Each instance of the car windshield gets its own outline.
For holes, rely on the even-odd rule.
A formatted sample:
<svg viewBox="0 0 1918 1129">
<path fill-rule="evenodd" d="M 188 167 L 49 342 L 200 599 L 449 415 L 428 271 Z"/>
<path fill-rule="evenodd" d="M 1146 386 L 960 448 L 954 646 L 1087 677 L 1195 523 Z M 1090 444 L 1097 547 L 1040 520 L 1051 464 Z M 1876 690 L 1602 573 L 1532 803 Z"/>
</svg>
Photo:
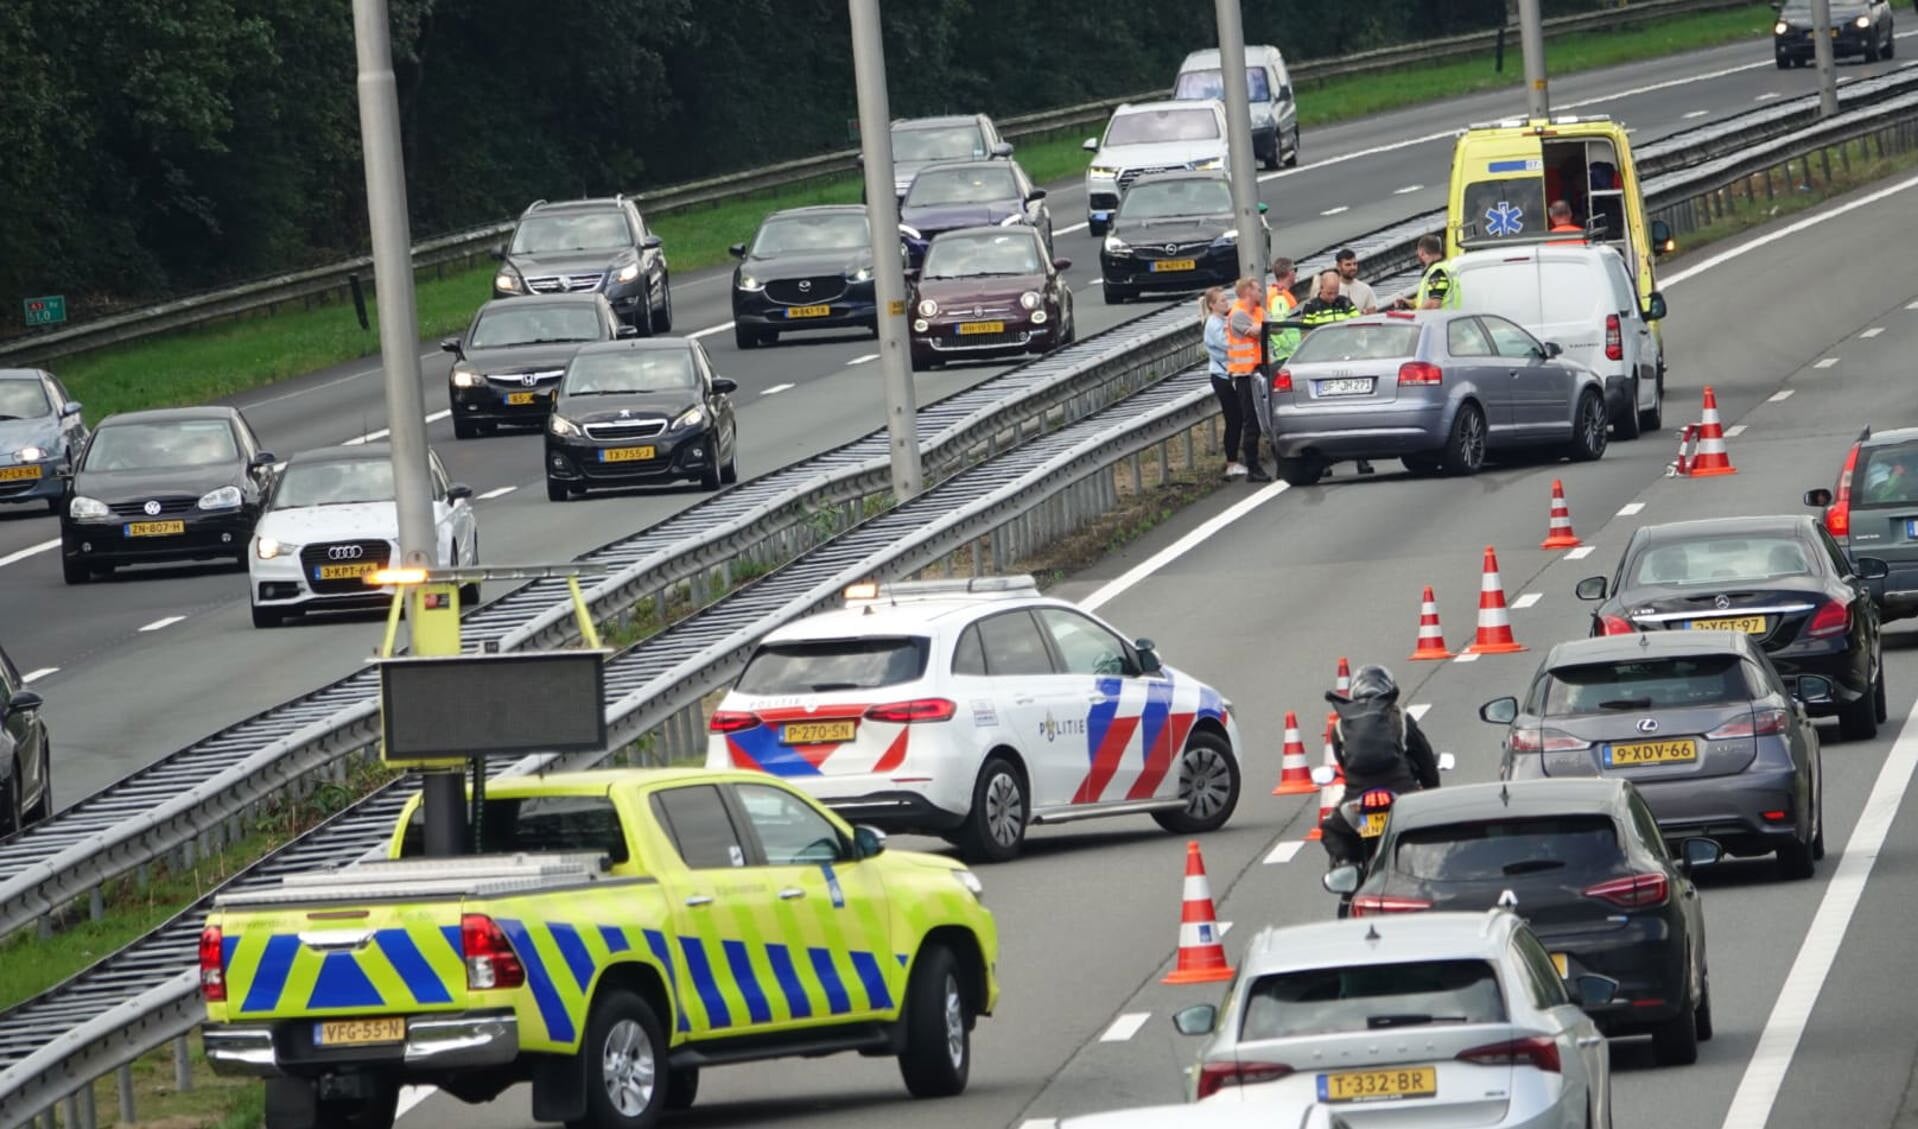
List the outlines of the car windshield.
<svg viewBox="0 0 1918 1129">
<path fill-rule="evenodd" d="M 1289 359 L 1292 364 L 1378 360 L 1395 360 L 1416 355 L 1421 329 L 1415 324 L 1334 324 L 1310 331 Z"/>
<path fill-rule="evenodd" d="M 1541 708 L 1536 711 L 1546 717 L 1712 705 L 1749 701 L 1752 695 L 1744 676 L 1742 663 L 1737 655 L 1706 655 L 1569 666 L 1550 671 L 1536 688 L 1534 700 Z"/>
<path fill-rule="evenodd" d="M 564 378 L 562 395 L 629 394 L 696 389 L 697 381 L 690 351 L 683 348 L 660 348 L 580 355 L 573 360 Z"/>
<path fill-rule="evenodd" d="M 1642 554 L 1635 563 L 1631 586 L 1649 586 L 1745 583 L 1812 574 L 1807 550 L 1795 536 L 1781 534 L 1706 538 L 1660 546 Z"/>
<path fill-rule="evenodd" d="M 1113 117 L 1104 141 L 1105 147 L 1166 142 L 1218 140 L 1220 136 L 1218 120 L 1209 108 L 1174 108 L 1128 112 Z"/>
<path fill-rule="evenodd" d="M 125 471 L 221 465 L 237 462 L 240 456 L 233 431 L 225 420 L 214 419 L 145 423 L 123 423 L 98 429 L 84 459 L 84 469 L 92 471 Z"/>
<path fill-rule="evenodd" d="M 924 636 L 799 641 L 762 644 L 754 654 L 736 684 L 737 691 L 750 694 L 793 694 L 874 689 L 918 680 L 926 668 L 930 643 Z"/>
<path fill-rule="evenodd" d="M 849 251 L 867 248 L 870 244 L 869 229 L 864 214 L 836 213 L 838 214 L 774 216 L 761 226 L 750 253 L 757 257 L 770 257 L 785 253 L 802 253 Z"/>
<path fill-rule="evenodd" d="M 0 420 L 33 418 L 50 414 L 51 408 L 43 386 L 38 379 L 25 380 L 0 380 Z"/>
<path fill-rule="evenodd" d="M 1119 212 L 1121 218 L 1130 220 L 1207 215 L 1227 215 L 1233 210 L 1229 185 L 1224 180 L 1206 179 L 1180 179 L 1176 180 L 1136 184 L 1124 195 Z"/>
<path fill-rule="evenodd" d="M 1179 100 L 1225 99 L 1225 92 L 1221 68 L 1189 71 L 1179 75 L 1173 96 Z M 1270 89 L 1267 74 L 1263 67 L 1248 66 L 1246 70 L 1248 95 L 1252 102 L 1270 101 Z"/>
<path fill-rule="evenodd" d="M 934 166 L 916 176 L 905 199 L 906 206 L 921 206 L 992 202 L 1014 200 L 1020 195 L 1011 169 L 1002 164 L 993 168 L 945 168 Z"/>
<path fill-rule="evenodd" d="M 894 162 L 949 160 L 979 158 L 987 155 L 982 135 L 976 124 L 968 124 L 895 128 L 891 132 Z"/>
<path fill-rule="evenodd" d="M 1575 815 L 1504 819 L 1417 828 L 1403 832 L 1396 841 L 1392 864 L 1399 873 L 1424 881 L 1466 882 L 1501 879 L 1541 870 L 1565 871 L 1574 876 L 1610 871 L 1621 861 L 1622 851 L 1612 821 L 1607 815 Z"/>
<path fill-rule="evenodd" d="M 1485 960 L 1458 959 L 1365 964 L 1290 972 L 1259 977 L 1248 989 L 1239 1038 L 1241 1043 L 1412 1026 L 1497 1023 L 1505 1021 L 1506 1011 L 1495 968 Z"/>
<path fill-rule="evenodd" d="M 922 275 L 927 278 L 1036 275 L 1044 270 L 1036 237 L 1028 230 L 943 236 L 933 241 L 925 259 Z"/>
<path fill-rule="evenodd" d="M 1903 507 L 1918 505 L 1918 444 L 1894 447 L 1866 448 L 1861 452 L 1860 463 L 1854 474 L 1854 490 L 1851 503 L 1855 508 Z M 0 394 L 0 411 L 4 411 L 4 396 Z"/>
<path fill-rule="evenodd" d="M 515 233 L 510 252 L 523 254 L 607 250 L 629 246 L 632 238 L 624 215 L 619 210 L 533 216 L 522 221 Z"/>
<path fill-rule="evenodd" d="M 311 462 L 292 461 L 275 489 L 272 506 L 276 510 L 344 504 L 390 502 L 395 499 L 391 463 L 388 458 L 343 460 L 333 459 Z"/>
<path fill-rule="evenodd" d="M 604 339 L 606 335 L 598 310 L 590 306 L 574 304 L 556 305 L 513 300 L 487 311 L 481 315 L 466 346 L 473 349 L 496 348 L 536 344 L 590 342 Z"/>
<path fill-rule="evenodd" d="M 1834 0 L 1830 5 L 1830 14 L 1834 21 L 1850 19 L 1868 12 L 1865 5 L 1847 0 Z M 1809 21 L 1812 17 L 1811 0 L 1787 0 L 1780 14 Z"/>
</svg>

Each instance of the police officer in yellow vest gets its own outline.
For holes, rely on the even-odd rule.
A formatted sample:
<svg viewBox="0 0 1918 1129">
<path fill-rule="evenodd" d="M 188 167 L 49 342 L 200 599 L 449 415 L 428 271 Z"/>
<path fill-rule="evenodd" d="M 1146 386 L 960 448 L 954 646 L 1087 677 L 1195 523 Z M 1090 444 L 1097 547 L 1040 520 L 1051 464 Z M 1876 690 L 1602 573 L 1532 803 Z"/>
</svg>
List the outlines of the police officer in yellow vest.
<svg viewBox="0 0 1918 1129">
<path fill-rule="evenodd" d="M 1271 278 L 1267 285 L 1265 314 L 1266 336 L 1266 362 L 1269 371 L 1275 371 L 1296 349 L 1301 338 L 1301 330 L 1295 325 L 1280 325 L 1297 309 L 1299 302 L 1293 291 L 1297 283 L 1296 266 L 1290 258 L 1281 256 L 1273 259 L 1271 265 Z"/>
<path fill-rule="evenodd" d="M 1444 243 L 1437 235 L 1427 234 L 1420 237 L 1415 250 L 1424 271 L 1414 294 L 1398 296 L 1393 303 L 1395 308 L 1420 310 L 1424 309 L 1459 308 L 1461 295 L 1450 261 L 1444 259 Z"/>
</svg>

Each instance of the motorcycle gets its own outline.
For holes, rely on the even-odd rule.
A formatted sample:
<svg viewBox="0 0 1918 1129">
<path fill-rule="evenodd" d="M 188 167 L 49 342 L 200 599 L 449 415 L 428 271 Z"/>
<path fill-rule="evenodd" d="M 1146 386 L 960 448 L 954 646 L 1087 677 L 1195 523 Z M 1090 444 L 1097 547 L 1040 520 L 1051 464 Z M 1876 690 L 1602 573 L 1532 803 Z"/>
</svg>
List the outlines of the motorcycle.
<svg viewBox="0 0 1918 1129">
<path fill-rule="evenodd" d="M 1361 856 L 1357 863 L 1346 863 L 1330 869 L 1321 880 L 1326 890 L 1340 895 L 1338 918 L 1349 917 L 1352 896 L 1361 883 L 1366 869 L 1372 864 L 1398 794 L 1391 788 L 1371 788 L 1354 797 L 1343 794 L 1333 810 L 1359 835 Z M 1311 770 L 1311 779 L 1323 789 L 1337 780 L 1337 770 L 1330 766 L 1321 765 Z M 1452 753 L 1440 753 L 1437 758 L 1437 767 L 1442 774 L 1453 771 L 1456 761 Z"/>
</svg>

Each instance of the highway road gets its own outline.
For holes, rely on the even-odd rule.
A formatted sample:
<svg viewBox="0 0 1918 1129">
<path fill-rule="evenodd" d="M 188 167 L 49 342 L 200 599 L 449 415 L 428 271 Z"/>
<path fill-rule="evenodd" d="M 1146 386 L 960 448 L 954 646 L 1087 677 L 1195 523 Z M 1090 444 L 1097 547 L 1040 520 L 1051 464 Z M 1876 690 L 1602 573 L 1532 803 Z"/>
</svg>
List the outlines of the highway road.
<svg viewBox="0 0 1918 1129">
<path fill-rule="evenodd" d="M 49 701 L 58 800 L 70 802 L 188 741 L 353 670 L 378 642 L 377 619 L 311 622 L 268 632 L 249 627 L 244 574 L 223 567 L 146 570 L 85 587 L 65 588 L 58 577 L 56 523 L 46 516 L 0 514 L 0 607 L 8 608 L 5 645 Z M 1303 138 L 1306 167 L 1260 177 L 1280 250 L 1303 254 L 1442 204 L 1452 130 L 1465 123 L 1519 112 L 1519 94 L 1509 89 L 1310 131 Z M 728 271 L 690 273 L 675 282 L 677 330 L 702 334 L 721 371 L 740 381 L 743 473 L 764 473 L 884 425 L 872 342 L 860 335 L 805 341 L 750 353 L 735 351 L 729 330 Z M 478 491 L 484 562 L 560 561 L 654 523 L 699 497 L 692 489 L 628 493 L 555 506 L 540 491 L 538 437 L 529 433 L 456 443 L 444 418 L 446 357 L 424 353 L 430 435 L 454 475 Z M 1554 86 L 1555 108 L 1567 112 L 1612 114 L 1633 124 L 1640 142 L 1812 89 L 1808 73 L 1775 71 L 1765 43 L 1745 44 L 1566 78 Z M 233 398 L 279 455 L 382 431 L 386 423 L 377 365 L 364 360 Z M 1083 332 L 1107 327 L 1150 308 L 1103 306 L 1097 287 L 1097 244 L 1083 232 L 1083 191 L 1077 182 L 1055 187 L 1052 201 L 1061 254 L 1070 258 Z M 999 370 L 992 364 L 919 375 L 921 403 L 951 394 Z M 1843 67 L 1847 79 L 1878 73 L 1895 64 Z"/>
<path fill-rule="evenodd" d="M 1315 488 L 1230 486 L 1061 589 L 1132 633 L 1154 637 L 1168 661 L 1216 684 L 1236 703 L 1247 742 L 1246 793 L 1233 823 L 1202 843 L 1231 958 L 1260 926 L 1326 918 L 1335 906 L 1318 885 L 1323 855 L 1300 839 L 1316 815 L 1316 797 L 1274 797 L 1283 710 L 1296 709 L 1315 734 L 1337 658 L 1391 665 L 1437 747 L 1458 755 L 1454 784 L 1494 779 L 1498 732 L 1475 718 L 1479 702 L 1521 689 L 1550 643 L 1585 633 L 1590 609 L 1571 596 L 1578 578 L 1608 572 L 1631 532 L 1641 524 L 1731 513 L 1796 512 L 1804 488 L 1828 484 L 1858 427 L 1918 424 L 1905 344 L 1918 348 L 1918 261 L 1886 234 L 1918 223 L 1918 177 L 1673 264 L 1665 273 L 1676 422 L 1695 417 L 1699 386 L 1716 387 L 1738 475 L 1704 480 L 1665 478 L 1670 436 L 1613 446 L 1600 463 L 1505 465 L 1466 481 L 1339 477 Z M 1812 881 L 1778 881 L 1769 861 L 1726 863 L 1703 876 L 1717 1032 L 1694 1067 L 1658 1069 L 1641 1043 L 1614 1043 L 1616 1125 L 1740 1129 L 1907 1125 L 1918 1032 L 1909 1021 L 1904 958 L 1918 900 L 1918 822 L 1906 790 L 1918 752 L 1918 632 L 1901 624 L 1885 640 L 1892 721 L 1875 741 L 1844 743 L 1822 725 L 1828 856 Z M 971 1089 L 955 1100 L 911 1103 L 890 1060 L 799 1060 L 707 1072 L 697 1107 L 672 1124 L 847 1129 L 888 1126 L 1047 1129 L 1058 1116 L 1177 1099 L 1195 1045 L 1172 1032 L 1169 1014 L 1218 991 L 1161 986 L 1176 941 L 1184 843 L 1141 820 L 1035 831 L 1028 857 L 979 871 L 1002 932 L 1002 1010 L 977 1028 Z M 1482 547 L 1497 546 L 1517 635 L 1532 651 L 1469 662 L 1410 663 L 1421 585 L 1435 585 L 1447 638 L 1455 648 L 1470 640 Z M 402 1123 L 504 1129 L 531 1125 L 523 1089 L 475 1111 L 427 1092 Z M 1591 552 L 1542 553 L 1550 480 L 1565 480 L 1575 526 Z M 1792 277 L 1789 317 L 1753 317 L 1782 308 L 1771 278 Z"/>
</svg>

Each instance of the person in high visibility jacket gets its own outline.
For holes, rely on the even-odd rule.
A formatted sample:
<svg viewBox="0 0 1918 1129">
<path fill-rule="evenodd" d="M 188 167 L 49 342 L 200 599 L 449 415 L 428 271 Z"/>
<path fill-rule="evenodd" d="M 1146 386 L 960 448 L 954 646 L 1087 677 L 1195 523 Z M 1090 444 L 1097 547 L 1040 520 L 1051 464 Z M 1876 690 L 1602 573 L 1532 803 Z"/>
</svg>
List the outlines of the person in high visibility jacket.
<svg viewBox="0 0 1918 1129">
<path fill-rule="evenodd" d="M 1360 316 L 1362 312 L 1352 300 L 1343 293 L 1341 272 L 1333 268 L 1318 274 L 1316 292 L 1312 298 L 1301 304 L 1293 316 L 1308 332 L 1322 326 Z M 1372 474 L 1375 468 L 1366 459 L 1356 459 L 1356 468 L 1360 474 Z"/>
<path fill-rule="evenodd" d="M 1449 260 L 1444 259 L 1444 241 L 1437 235 L 1427 234 L 1420 237 L 1416 250 L 1423 272 L 1415 292 L 1397 297 L 1392 304 L 1397 308 L 1424 309 L 1459 308 L 1461 294 Z"/>
<path fill-rule="evenodd" d="M 1276 370 L 1296 349 L 1301 338 L 1301 331 L 1297 326 L 1279 324 L 1290 317 L 1299 304 L 1294 292 L 1297 281 L 1296 266 L 1290 258 L 1282 256 L 1273 259 L 1271 265 L 1272 276 L 1267 286 L 1265 316 L 1266 333 L 1265 352 L 1268 371 Z"/>
<path fill-rule="evenodd" d="M 1568 202 L 1561 199 L 1553 202 L 1547 211 L 1550 222 L 1549 233 L 1555 234 L 1564 233 L 1574 237 L 1549 241 L 1552 245 L 1569 244 L 1582 244 L 1587 243 L 1585 229 L 1574 223 L 1572 210 Z"/>
<path fill-rule="evenodd" d="M 1263 360 L 1265 308 L 1262 285 L 1258 279 L 1249 277 L 1239 280 L 1235 287 L 1236 298 L 1226 322 L 1227 375 L 1238 403 L 1241 426 L 1239 435 L 1232 435 L 1228 417 L 1227 452 L 1234 450 L 1234 439 L 1240 442 L 1248 481 L 1269 482 L 1271 477 L 1264 471 L 1259 450 L 1260 431 L 1256 409 L 1254 381 Z"/>
</svg>

